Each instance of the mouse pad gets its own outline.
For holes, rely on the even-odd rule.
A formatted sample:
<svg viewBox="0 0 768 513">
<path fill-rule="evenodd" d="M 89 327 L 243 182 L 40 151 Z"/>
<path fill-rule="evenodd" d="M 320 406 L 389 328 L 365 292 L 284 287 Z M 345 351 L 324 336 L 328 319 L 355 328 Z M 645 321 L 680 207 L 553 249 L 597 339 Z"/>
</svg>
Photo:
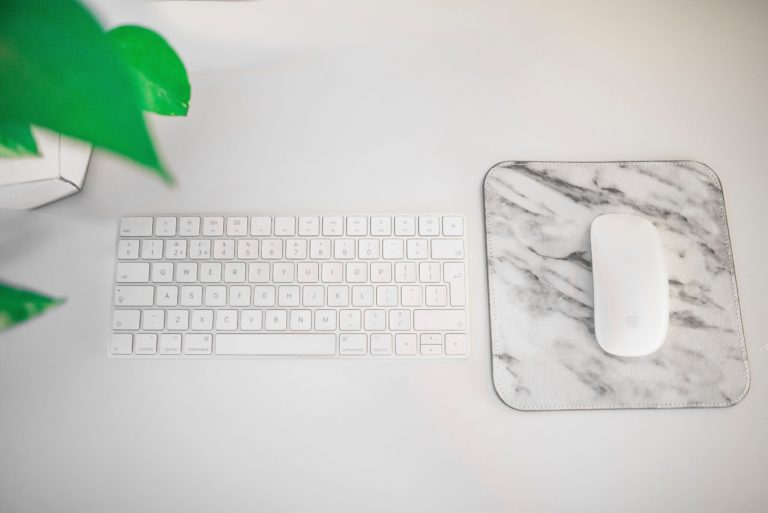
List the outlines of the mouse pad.
<svg viewBox="0 0 768 513">
<path fill-rule="evenodd" d="M 522 410 L 723 407 L 739 403 L 749 388 L 749 371 L 721 185 L 713 171 L 699 162 L 666 162 L 561 163 L 547 162 L 503 162 L 487 172 L 484 186 L 494 385 L 500 398 L 511 407 Z M 670 317 L 667 338 L 660 349 L 648 356 L 626 358 L 611 355 L 601 350 L 594 336 L 593 299 L 589 229 L 594 218 L 608 212 L 640 215 L 655 224 L 662 242 L 669 281 Z"/>
</svg>

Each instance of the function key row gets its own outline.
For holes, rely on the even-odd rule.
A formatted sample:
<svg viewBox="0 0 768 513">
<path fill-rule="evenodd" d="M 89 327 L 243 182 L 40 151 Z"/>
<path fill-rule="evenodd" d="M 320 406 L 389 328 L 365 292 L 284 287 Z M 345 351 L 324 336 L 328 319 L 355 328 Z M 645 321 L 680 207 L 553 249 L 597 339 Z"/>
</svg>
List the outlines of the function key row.
<svg viewBox="0 0 768 513">
<path fill-rule="evenodd" d="M 243 216 L 223 217 L 173 217 L 128 217 L 122 218 L 119 232 L 122 237 L 168 237 L 179 236 L 183 237 L 252 236 L 382 236 L 463 236 L 463 218 L 459 216 L 400 216 L 390 217 L 386 216 L 314 217 L 247 217 Z"/>
</svg>

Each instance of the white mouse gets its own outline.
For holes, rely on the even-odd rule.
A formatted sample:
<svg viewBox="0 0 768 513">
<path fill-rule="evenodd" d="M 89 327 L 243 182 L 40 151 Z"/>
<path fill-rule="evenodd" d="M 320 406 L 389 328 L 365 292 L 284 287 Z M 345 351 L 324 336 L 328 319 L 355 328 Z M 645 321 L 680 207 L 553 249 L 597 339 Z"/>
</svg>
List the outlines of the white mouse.
<svg viewBox="0 0 768 513">
<path fill-rule="evenodd" d="M 597 342 L 605 352 L 622 357 L 632 357 L 649 355 L 660 348 L 666 337 L 669 319 L 669 288 L 663 249 L 656 229 L 652 223 L 640 216 L 620 214 L 608 214 L 597 217 L 591 224 L 591 244 L 594 291 L 594 320 Z"/>
</svg>

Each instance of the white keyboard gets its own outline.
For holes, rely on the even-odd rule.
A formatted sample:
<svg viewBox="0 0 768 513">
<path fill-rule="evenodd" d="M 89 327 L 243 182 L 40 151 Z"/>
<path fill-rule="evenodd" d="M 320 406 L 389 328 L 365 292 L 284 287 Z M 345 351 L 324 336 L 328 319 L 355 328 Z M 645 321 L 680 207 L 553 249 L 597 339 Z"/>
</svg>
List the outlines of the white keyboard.
<svg viewBox="0 0 768 513">
<path fill-rule="evenodd" d="M 469 355 L 465 226 L 461 215 L 335 216 L 191 216 L 124 217 L 119 224 L 112 322 L 113 332 L 107 349 L 111 356 L 151 358 L 292 355 L 381 358 L 461 358 Z"/>
</svg>

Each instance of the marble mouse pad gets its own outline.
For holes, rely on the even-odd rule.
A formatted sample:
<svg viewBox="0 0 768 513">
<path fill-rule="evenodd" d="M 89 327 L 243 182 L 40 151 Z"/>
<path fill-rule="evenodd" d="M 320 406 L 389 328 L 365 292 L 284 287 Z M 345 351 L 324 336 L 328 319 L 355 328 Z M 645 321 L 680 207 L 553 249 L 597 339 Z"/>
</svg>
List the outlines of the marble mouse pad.
<svg viewBox="0 0 768 513">
<path fill-rule="evenodd" d="M 721 184 L 711 169 L 697 162 L 664 162 L 566 163 L 542 162 L 504 162 L 489 170 L 484 185 L 494 384 L 500 398 L 511 407 L 522 410 L 709 407 L 732 406 L 746 395 L 750 380 Z M 664 249 L 669 280 L 670 322 L 666 341 L 658 351 L 646 357 L 623 358 L 604 353 L 595 340 L 589 228 L 594 218 L 604 213 L 625 213 L 643 216 L 656 226 Z"/>
</svg>

